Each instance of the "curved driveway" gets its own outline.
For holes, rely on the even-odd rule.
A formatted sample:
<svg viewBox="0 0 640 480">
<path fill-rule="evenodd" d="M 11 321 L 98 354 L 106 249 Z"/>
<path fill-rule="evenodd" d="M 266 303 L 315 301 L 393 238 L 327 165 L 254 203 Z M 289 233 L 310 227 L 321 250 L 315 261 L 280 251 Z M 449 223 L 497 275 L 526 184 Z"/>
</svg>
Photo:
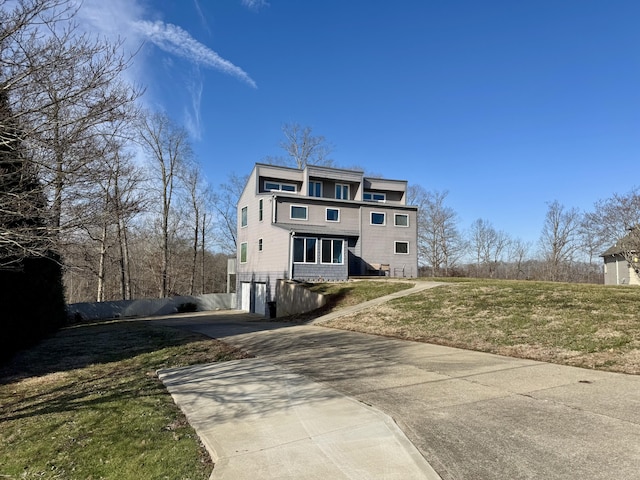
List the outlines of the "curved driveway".
<svg viewBox="0 0 640 480">
<path fill-rule="evenodd" d="M 332 329 L 314 325 L 296 325 L 263 321 L 257 316 L 232 312 L 157 320 L 164 324 L 199 332 L 243 349 L 265 361 L 329 386 L 390 415 L 443 479 L 547 479 L 640 479 L 640 377 L 588 370 Z"/>
</svg>

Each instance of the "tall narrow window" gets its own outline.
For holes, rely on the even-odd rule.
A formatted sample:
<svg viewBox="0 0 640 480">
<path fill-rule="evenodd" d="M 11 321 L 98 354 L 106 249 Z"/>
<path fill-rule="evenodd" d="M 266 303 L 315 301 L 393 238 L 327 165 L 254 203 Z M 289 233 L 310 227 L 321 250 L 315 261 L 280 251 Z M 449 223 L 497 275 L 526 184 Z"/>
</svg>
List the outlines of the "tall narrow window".
<svg viewBox="0 0 640 480">
<path fill-rule="evenodd" d="M 259 202 L 259 221 L 263 221 L 263 199 L 260 199 Z"/>
<path fill-rule="evenodd" d="M 241 208 L 241 225 L 242 227 L 246 227 L 248 222 L 248 207 L 246 206 Z"/>
<path fill-rule="evenodd" d="M 240 262 L 242 263 L 246 263 L 247 261 L 247 244 L 248 243 L 244 242 L 242 244 L 241 242 L 240 255 Z"/>
<path fill-rule="evenodd" d="M 345 184 L 336 184 L 335 187 L 335 199 L 349 200 L 350 196 L 349 195 L 349 185 Z"/>
<path fill-rule="evenodd" d="M 259 239 L 258 240 L 258 250 L 259 252 L 263 251 L 263 239 L 261 238 Z"/>
</svg>

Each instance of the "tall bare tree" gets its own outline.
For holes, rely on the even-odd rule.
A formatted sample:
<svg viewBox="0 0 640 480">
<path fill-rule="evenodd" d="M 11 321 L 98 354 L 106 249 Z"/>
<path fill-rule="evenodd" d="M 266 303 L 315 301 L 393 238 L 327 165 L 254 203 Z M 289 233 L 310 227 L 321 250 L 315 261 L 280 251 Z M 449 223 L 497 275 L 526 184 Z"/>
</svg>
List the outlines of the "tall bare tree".
<svg viewBox="0 0 640 480">
<path fill-rule="evenodd" d="M 493 278 L 497 273 L 498 266 L 503 260 L 511 241 L 510 237 L 505 232 L 496 230 L 489 221 L 482 219 L 477 219 L 472 225 L 470 230 L 468 242 L 472 251 L 474 252 L 476 264 L 476 276 L 486 276 Z"/>
<path fill-rule="evenodd" d="M 547 267 L 547 279 L 553 281 L 564 281 L 569 280 L 570 265 L 575 261 L 576 252 L 579 248 L 579 234 L 582 217 L 580 212 L 576 208 L 567 209 L 557 201 L 548 204 L 548 208 L 539 241 L 540 252 Z"/>
<path fill-rule="evenodd" d="M 172 209 L 174 207 L 175 195 L 180 187 L 180 174 L 192 158 L 192 151 L 186 129 L 177 125 L 164 113 L 149 113 L 143 116 L 140 123 L 139 134 L 140 142 L 147 155 L 153 176 L 152 180 L 154 188 L 159 194 L 160 200 L 161 258 L 159 296 L 164 297 L 169 296 L 169 271 Z"/>
<path fill-rule="evenodd" d="M 286 153 L 286 157 L 271 156 L 264 158 L 267 163 L 279 164 L 293 166 L 299 169 L 303 169 L 308 165 L 313 165 L 332 166 L 334 162 L 330 157 L 333 150 L 332 145 L 328 143 L 324 136 L 313 136 L 311 127 L 303 127 L 296 123 L 287 123 L 282 126 L 282 131 L 284 135 L 284 140 L 280 142 L 280 146 Z"/>
</svg>

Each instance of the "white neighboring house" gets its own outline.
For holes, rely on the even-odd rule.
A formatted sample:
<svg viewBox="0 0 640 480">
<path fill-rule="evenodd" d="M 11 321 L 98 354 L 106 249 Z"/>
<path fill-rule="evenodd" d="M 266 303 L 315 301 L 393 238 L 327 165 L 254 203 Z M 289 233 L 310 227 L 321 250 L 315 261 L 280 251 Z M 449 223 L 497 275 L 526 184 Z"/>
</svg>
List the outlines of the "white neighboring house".
<svg viewBox="0 0 640 480">
<path fill-rule="evenodd" d="M 601 255 L 604 261 L 604 285 L 640 285 L 640 254 L 633 249 L 629 249 L 628 245 L 631 241 L 632 233 L 630 233 L 619 241 Z M 636 233 L 633 237 L 637 237 Z"/>
<path fill-rule="evenodd" d="M 417 207 L 407 205 L 407 181 L 364 177 L 363 171 L 309 165 L 302 169 L 263 164 L 256 164 L 239 199 L 237 226 L 237 259 L 238 307 L 243 310 L 263 314 L 267 313 L 267 302 L 275 300 L 276 280 L 283 279 L 305 281 L 346 281 L 350 276 L 381 275 L 396 277 L 416 277 L 418 272 L 417 257 Z"/>
</svg>

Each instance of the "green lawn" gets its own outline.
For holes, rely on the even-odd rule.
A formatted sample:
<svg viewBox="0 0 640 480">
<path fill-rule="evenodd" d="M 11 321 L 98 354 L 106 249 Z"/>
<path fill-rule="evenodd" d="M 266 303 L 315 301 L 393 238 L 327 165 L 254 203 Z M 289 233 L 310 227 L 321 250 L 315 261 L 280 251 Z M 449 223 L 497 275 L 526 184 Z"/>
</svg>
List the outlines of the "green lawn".
<svg viewBox="0 0 640 480">
<path fill-rule="evenodd" d="M 393 301 L 372 309 L 332 321 L 327 326 L 440 344 L 584 367 L 638 374 L 640 370 L 640 288 L 542 282 L 474 280 L 455 282 Z"/>
<path fill-rule="evenodd" d="M 34 348 L 22 354 L 0 371 L 0 478 L 129 479 L 208 479 L 214 466 L 198 438 L 155 374 L 156 369 L 239 358 L 243 355 L 219 342 L 194 334 L 138 322 L 119 321 L 68 328 Z"/>
</svg>

